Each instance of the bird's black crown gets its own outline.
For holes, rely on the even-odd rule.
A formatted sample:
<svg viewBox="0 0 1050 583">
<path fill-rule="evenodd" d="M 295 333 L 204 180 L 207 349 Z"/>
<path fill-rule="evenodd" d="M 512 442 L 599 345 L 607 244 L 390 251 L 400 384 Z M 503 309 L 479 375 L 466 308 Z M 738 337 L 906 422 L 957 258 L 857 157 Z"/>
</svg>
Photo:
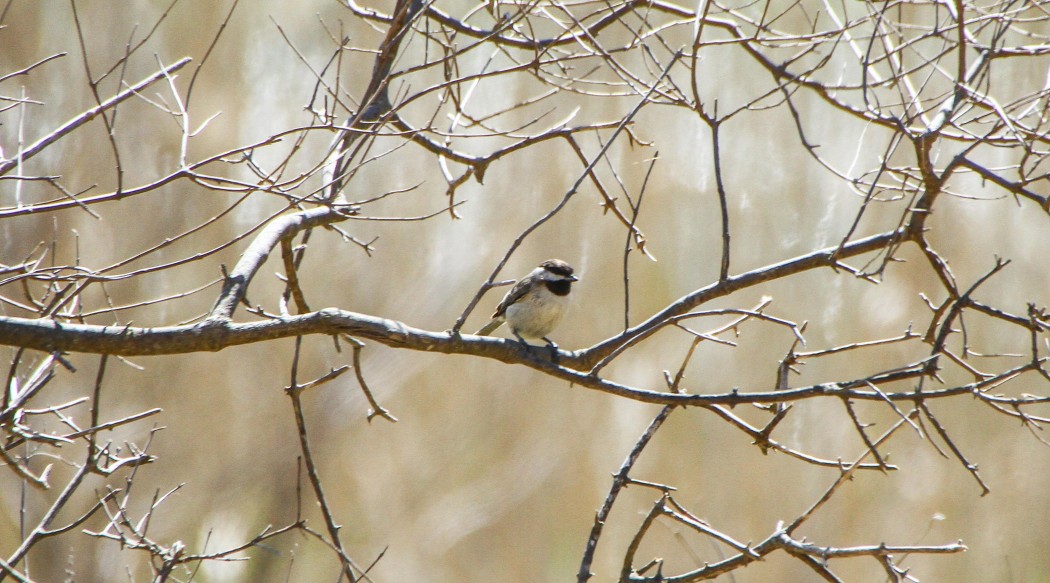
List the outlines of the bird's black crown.
<svg viewBox="0 0 1050 583">
<path fill-rule="evenodd" d="M 573 268 L 564 261 L 556 259 L 552 259 L 543 262 L 541 265 L 545 270 L 564 277 L 568 277 L 573 275 Z"/>
</svg>

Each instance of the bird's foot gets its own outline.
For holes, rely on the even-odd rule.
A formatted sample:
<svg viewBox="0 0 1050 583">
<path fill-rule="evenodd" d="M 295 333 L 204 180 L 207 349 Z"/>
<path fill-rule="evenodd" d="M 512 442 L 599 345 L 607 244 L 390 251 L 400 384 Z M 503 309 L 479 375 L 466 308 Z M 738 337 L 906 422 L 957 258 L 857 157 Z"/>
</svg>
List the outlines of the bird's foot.
<svg viewBox="0 0 1050 583">
<path fill-rule="evenodd" d="M 559 349 L 558 345 L 547 337 L 541 338 L 546 342 L 550 350 L 551 360 L 553 363 L 557 364 L 559 360 Z"/>
</svg>

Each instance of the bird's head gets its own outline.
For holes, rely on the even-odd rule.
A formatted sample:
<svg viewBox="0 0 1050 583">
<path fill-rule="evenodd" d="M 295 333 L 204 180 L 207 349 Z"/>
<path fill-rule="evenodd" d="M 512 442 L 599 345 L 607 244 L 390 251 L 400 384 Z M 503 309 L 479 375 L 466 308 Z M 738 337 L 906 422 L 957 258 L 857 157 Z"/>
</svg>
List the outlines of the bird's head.
<svg viewBox="0 0 1050 583">
<path fill-rule="evenodd" d="M 546 281 L 553 282 L 567 282 L 569 283 L 578 281 L 578 277 L 574 275 L 574 271 L 572 267 L 564 261 L 557 259 L 550 259 L 540 264 L 538 269 L 541 270 L 541 278 Z"/>
</svg>

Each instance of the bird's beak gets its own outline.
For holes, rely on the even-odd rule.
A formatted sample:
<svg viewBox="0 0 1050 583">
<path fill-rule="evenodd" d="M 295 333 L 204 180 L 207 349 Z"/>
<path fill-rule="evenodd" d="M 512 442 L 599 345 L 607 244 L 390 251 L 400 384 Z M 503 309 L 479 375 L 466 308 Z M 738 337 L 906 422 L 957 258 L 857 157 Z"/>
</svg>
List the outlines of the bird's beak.
<svg viewBox="0 0 1050 583">
<path fill-rule="evenodd" d="M 571 275 L 565 278 L 567 281 L 574 282 L 579 281 L 579 279 L 578 277 L 574 275 Z"/>
</svg>

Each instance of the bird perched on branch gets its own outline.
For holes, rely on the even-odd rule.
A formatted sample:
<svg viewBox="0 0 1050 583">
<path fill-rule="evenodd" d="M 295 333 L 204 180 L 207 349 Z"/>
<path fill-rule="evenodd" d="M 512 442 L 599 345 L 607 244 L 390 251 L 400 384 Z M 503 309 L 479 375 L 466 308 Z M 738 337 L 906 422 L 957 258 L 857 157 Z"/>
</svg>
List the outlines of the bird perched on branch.
<svg viewBox="0 0 1050 583">
<path fill-rule="evenodd" d="M 522 343 L 527 344 L 524 338 L 542 338 L 553 350 L 557 350 L 557 345 L 547 337 L 560 322 L 567 306 L 572 284 L 578 280 L 569 264 L 559 259 L 550 259 L 542 263 L 530 273 L 516 282 L 512 288 L 499 303 L 489 323 L 476 333 L 480 335 L 488 335 L 506 322 L 512 333 Z"/>
</svg>

